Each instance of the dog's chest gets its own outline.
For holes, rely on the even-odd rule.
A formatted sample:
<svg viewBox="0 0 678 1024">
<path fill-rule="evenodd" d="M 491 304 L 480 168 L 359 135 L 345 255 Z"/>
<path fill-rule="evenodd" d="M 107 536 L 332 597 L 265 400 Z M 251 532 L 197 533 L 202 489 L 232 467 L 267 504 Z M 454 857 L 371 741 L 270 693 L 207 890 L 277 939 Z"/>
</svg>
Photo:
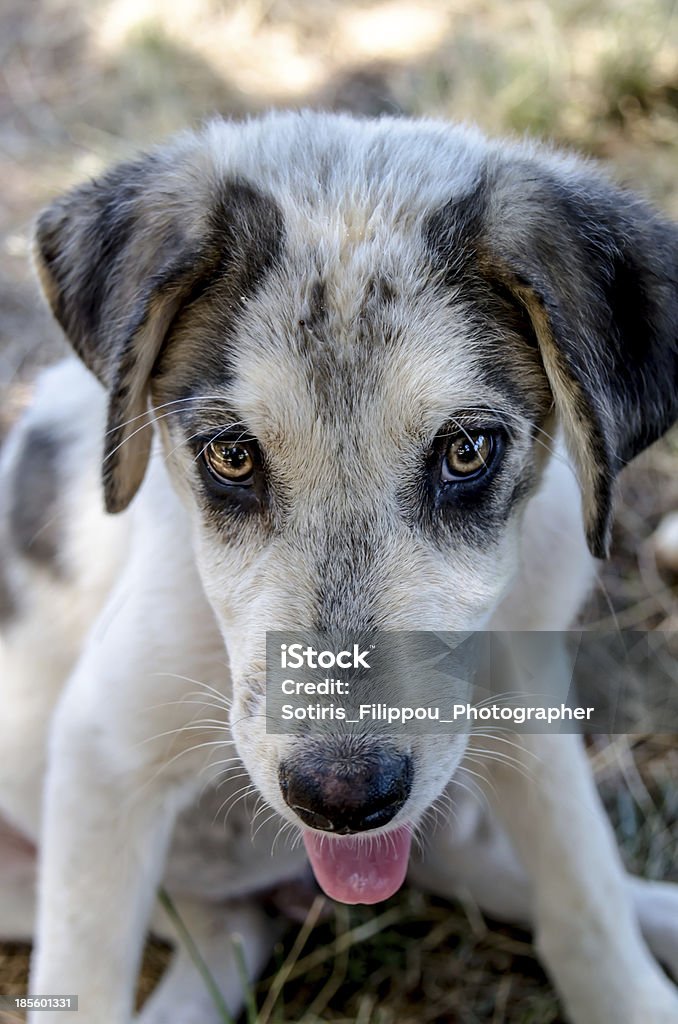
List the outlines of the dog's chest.
<svg viewBox="0 0 678 1024">
<path fill-rule="evenodd" d="M 241 781 L 231 789 L 212 785 L 190 806 L 181 813 L 176 824 L 165 874 L 164 883 L 171 891 L 181 895 L 216 901 L 240 898 L 254 892 L 266 890 L 295 877 L 303 871 L 305 863 L 303 848 L 299 842 L 291 849 L 294 837 L 287 828 L 281 835 L 282 819 L 267 806 L 255 817 L 262 802 L 254 796 L 239 800 L 237 790 L 243 785 Z"/>
</svg>

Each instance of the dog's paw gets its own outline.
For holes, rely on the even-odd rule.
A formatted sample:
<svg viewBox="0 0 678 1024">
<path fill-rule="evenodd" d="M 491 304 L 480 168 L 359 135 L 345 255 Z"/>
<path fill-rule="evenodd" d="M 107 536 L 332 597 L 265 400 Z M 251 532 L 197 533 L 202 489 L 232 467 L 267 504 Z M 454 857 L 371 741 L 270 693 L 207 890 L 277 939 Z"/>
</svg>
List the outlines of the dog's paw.
<svg viewBox="0 0 678 1024">
<path fill-rule="evenodd" d="M 618 985 L 600 986 L 596 992 L 589 991 L 587 996 L 580 991 L 574 998 L 564 999 L 568 1020 L 573 1024 L 678 1024 L 678 990 L 669 980 L 657 972 L 638 978 L 617 978 Z"/>
<path fill-rule="evenodd" d="M 678 1024 L 678 989 L 668 980 L 661 979 L 647 988 L 641 987 L 634 995 L 631 1013 L 628 1019 L 628 1024 Z M 622 1024 L 619 1020 L 609 1024 Z"/>
<path fill-rule="evenodd" d="M 217 1009 L 207 993 L 202 997 L 195 999 L 180 999 L 173 1005 L 167 999 L 155 1000 L 151 997 L 138 1016 L 134 1018 L 133 1024 L 199 1024 L 221 1024 L 224 1018 Z"/>
<path fill-rule="evenodd" d="M 664 882 L 650 882 L 634 878 L 633 884 L 635 905 L 645 940 L 655 956 L 678 982 L 678 885 Z"/>
</svg>

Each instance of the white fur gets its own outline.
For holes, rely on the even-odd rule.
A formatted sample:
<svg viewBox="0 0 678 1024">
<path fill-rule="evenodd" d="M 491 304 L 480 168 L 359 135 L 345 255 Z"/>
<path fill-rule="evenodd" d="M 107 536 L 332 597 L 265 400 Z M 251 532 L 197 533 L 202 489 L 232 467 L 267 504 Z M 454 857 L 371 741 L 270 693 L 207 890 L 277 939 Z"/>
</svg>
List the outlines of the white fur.
<svg viewBox="0 0 678 1024">
<path fill-rule="evenodd" d="M 222 642 L 195 572 L 185 514 L 170 487 L 161 456 L 156 457 L 139 501 L 128 515 L 131 543 L 103 611 L 92 601 L 89 639 L 62 695 L 51 729 L 51 757 L 44 828 L 51 837 L 50 856 L 42 865 L 37 955 L 31 987 L 34 992 L 79 992 L 79 1021 L 128 1023 L 140 946 L 176 812 L 205 784 L 205 749 L 180 752 L 215 737 L 210 728 L 172 735 L 196 718 L 185 679 L 202 680 L 228 693 Z M 423 868 L 413 864 L 413 877 L 443 896 L 467 892 L 494 916 L 535 925 L 538 947 L 575 1024 L 667 1024 L 675 1020 L 676 997 L 640 938 L 638 918 L 650 946 L 675 970 L 678 966 L 678 900 L 674 889 L 625 879 L 578 741 L 572 736 L 530 738 L 531 755 L 525 755 L 525 774 L 493 765 L 491 772 L 497 820 L 483 825 L 483 808 L 465 803 L 453 786 L 456 815 L 428 841 Z M 500 611 L 502 628 L 510 625 L 509 608 L 520 608 L 519 629 L 528 621 L 536 628 L 563 628 L 590 582 L 591 564 L 584 547 L 572 473 L 555 461 L 525 517 L 529 535 L 520 591 Z M 45 730 L 45 709 L 53 699 L 57 674 L 44 671 L 44 610 L 37 608 L 26 627 L 4 636 L 2 649 L 3 706 L 12 709 L 11 728 L 4 736 L 3 750 L 40 750 Z M 242 935 L 255 974 L 277 932 L 251 909 L 243 919 L 202 901 L 179 902 L 197 940 L 201 940 L 234 1013 L 240 1004 L 239 981 L 230 950 L 229 927 Z M 142 1017 L 149 1024 L 189 1024 L 212 1013 L 201 983 L 181 956 Z M 42 758 L 24 755 L 3 768 L 0 790 L 3 812 L 39 842 L 34 801 L 41 787 Z M 7 857 L 0 881 L 3 932 L 17 934 L 19 898 L 25 899 L 24 920 L 30 918 L 31 868 L 24 858 L 21 887 Z M 301 861 L 282 846 L 275 857 L 262 853 L 250 868 L 249 890 L 290 877 Z M 91 397 L 83 423 L 98 425 L 100 398 L 84 371 L 72 364 L 69 381 Z M 79 620 L 59 637 L 65 651 L 78 647 L 83 623 Z M 17 778 L 24 778 L 25 813 L 17 814 Z M 105 518 L 92 536 L 103 537 L 111 522 Z M 65 1019 L 44 1012 L 35 1022 Z M 546 582 L 558 578 L 557 594 Z M 157 930 L 170 934 L 166 921 Z"/>
<path fill-rule="evenodd" d="M 254 905 L 257 890 L 290 880 L 304 868 L 304 854 L 275 838 L 280 819 L 237 797 L 251 782 L 286 823 L 296 820 L 279 793 L 277 768 L 285 740 L 266 736 L 260 719 L 235 714 L 231 731 L 227 702 L 248 699 L 247 683 L 261 668 L 261 635 L 273 623 L 303 622 L 316 583 L 313 560 L 288 542 L 224 545 L 193 499 L 194 461 L 170 426 L 160 424 L 147 477 L 132 507 L 120 517 L 105 517 L 95 476 L 104 420 L 104 394 L 82 367 L 71 362 L 45 375 L 29 418 L 4 451 L 0 481 L 9 482 L 23 430 L 61 415 L 77 422 L 80 441 L 71 451 L 64 557 L 74 585 L 12 558 L 6 572 L 26 605 L 0 636 L 0 813 L 40 849 L 32 992 L 79 994 L 79 1024 L 130 1024 L 136 972 L 157 888 L 167 871 L 179 905 L 234 1014 L 243 1002 L 230 936 L 241 933 L 248 970 L 256 975 L 279 931 Z M 464 754 L 462 741 L 420 743 L 418 776 L 404 816 L 416 825 L 445 789 L 454 799 L 457 815 L 426 837 L 424 865 L 412 864 L 412 876 L 442 896 L 467 892 L 490 914 L 532 925 L 538 949 L 574 1024 L 676 1024 L 678 996 L 649 951 L 678 972 L 678 899 L 674 888 L 626 878 L 580 744 L 574 736 L 533 736 L 517 744 L 522 772 L 489 760 L 493 809 L 489 818 L 460 797 L 453 776 Z M 157 201 L 178 194 L 200 211 L 221 176 L 235 173 L 260 179 L 281 199 L 290 249 L 288 287 L 273 277 L 245 307 L 241 329 L 254 343 L 237 354 L 238 406 L 287 472 L 301 509 L 297 537 L 332 515 L 333 486 L 351 470 L 330 428 L 319 430 L 304 400 L 304 376 L 286 348 L 268 342 L 304 309 L 300 272 L 305 245 L 312 244 L 324 268 L 341 267 L 333 286 L 336 337 L 355 316 L 357 289 L 378 252 L 407 267 L 410 243 L 387 228 L 396 221 L 405 232 L 427 210 L 475 187 L 480 155 L 493 152 L 475 133 L 429 125 L 410 131 L 405 121 L 367 126 L 344 118 L 318 123 L 317 145 L 342 154 L 340 172 L 322 188 L 309 177 L 307 210 L 289 179 L 305 169 L 297 149 L 309 139 L 304 117 L 277 118 L 274 150 L 265 143 L 271 122 L 213 126 L 176 144 L 176 176 Z M 473 402 L 482 340 L 466 336 L 461 312 L 444 313 L 419 295 L 415 273 L 400 281 L 410 314 L 394 313 L 404 341 L 390 351 L 379 416 L 371 416 L 369 400 L 356 408 L 353 440 L 364 438 L 368 499 L 381 532 L 375 555 L 384 589 L 379 613 L 391 628 L 567 629 L 592 583 L 593 568 L 582 526 L 579 488 L 561 446 L 544 468 L 538 490 L 491 550 L 440 552 L 399 532 L 392 478 L 381 451 L 406 459 L 408 451 L 398 449 L 397 419 L 420 416 L 419 430 L 433 432 L 449 412 L 449 393 Z M 24 937 L 30 932 L 34 879 L 31 855 L 6 828 L 0 835 L 0 934 Z M 213 1010 L 184 953 L 180 954 L 141 1016 L 144 1024 L 208 1024 Z M 215 783 L 235 815 L 221 859 L 196 869 L 190 844 L 174 826 L 199 808 L 202 790 Z M 364 159 L 379 135 L 396 137 L 389 152 L 401 171 L 393 177 L 381 156 L 374 170 L 380 187 L 372 196 Z M 276 452 L 276 435 L 292 438 L 298 465 Z M 325 231 L 317 237 L 308 209 L 325 205 Z M 68 1021 L 70 1013 L 39 1013 L 33 1024 Z M 215 386 L 214 404 L 234 397 Z M 169 925 L 158 914 L 154 926 L 165 935 Z M 486 387 L 480 397 L 493 405 L 497 397 Z"/>
</svg>

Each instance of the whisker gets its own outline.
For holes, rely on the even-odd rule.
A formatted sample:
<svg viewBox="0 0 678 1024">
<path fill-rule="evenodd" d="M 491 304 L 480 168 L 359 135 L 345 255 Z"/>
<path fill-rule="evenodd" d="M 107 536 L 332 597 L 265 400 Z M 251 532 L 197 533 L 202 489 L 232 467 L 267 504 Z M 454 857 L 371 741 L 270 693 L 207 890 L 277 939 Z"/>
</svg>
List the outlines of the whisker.
<svg viewBox="0 0 678 1024">
<path fill-rule="evenodd" d="M 156 424 L 176 414 L 178 410 L 173 410 L 157 417 L 153 417 L 150 410 L 140 415 L 148 418 L 143 423 L 128 435 L 104 457 L 103 462 L 105 463 L 117 453 L 121 448 L 138 434 L 147 428 L 151 428 Z"/>
<path fill-rule="evenodd" d="M 279 839 L 283 837 L 287 840 L 289 838 L 288 833 L 295 834 L 295 830 L 299 832 L 299 828 L 292 822 L 286 819 L 282 818 L 280 826 L 272 842 L 271 849 L 271 856 L 274 855 L 276 845 Z"/>
<path fill-rule="evenodd" d="M 475 800 L 479 799 L 481 803 L 491 812 L 491 806 L 486 794 L 480 788 L 472 779 L 469 784 L 459 778 L 455 775 L 451 781 L 469 794 Z M 467 772 L 472 776 L 478 773 Z"/>
<path fill-rule="evenodd" d="M 472 737 L 484 738 L 498 742 L 502 742 L 509 746 L 513 747 L 522 754 L 529 756 L 541 763 L 541 757 L 521 743 L 508 737 L 513 734 L 511 728 L 504 730 L 500 727 L 489 727 L 485 726 L 477 731 L 472 730 Z M 504 735 L 505 732 L 510 735 Z"/>
<path fill-rule="evenodd" d="M 153 784 L 163 772 L 168 770 L 180 757 L 193 753 L 201 749 L 217 746 L 221 748 L 225 746 L 234 745 L 234 740 L 218 740 L 205 742 L 180 750 L 167 761 L 160 764 L 155 773 L 142 785 L 138 791 L 139 796 L 147 788 Z"/>
<path fill-rule="evenodd" d="M 158 672 L 151 675 L 166 678 L 171 678 L 192 683 L 209 691 L 214 695 L 220 698 L 224 697 L 221 691 L 209 684 L 203 681 L 182 674 L 170 672 Z"/>
<path fill-rule="evenodd" d="M 236 423 L 230 423 L 216 434 L 210 437 L 209 441 L 204 445 L 199 453 L 194 457 L 193 462 L 197 462 L 205 453 L 208 447 L 217 440 L 225 433 L 229 432 L 233 427 L 241 424 L 245 426 L 244 421 L 239 421 Z M 238 437 L 234 439 L 233 443 L 238 444 L 242 439 L 247 437 L 249 435 L 245 429 Z"/>
<path fill-rule="evenodd" d="M 256 786 L 252 782 L 236 791 L 235 794 L 229 795 L 219 808 L 215 815 L 213 823 L 215 823 L 222 810 L 227 807 L 223 822 L 224 833 L 225 832 L 228 819 L 233 810 L 239 803 L 243 803 L 250 795 L 258 793 Z"/>
<path fill-rule="evenodd" d="M 220 429 L 219 432 L 211 436 L 206 444 L 198 455 L 193 459 L 194 463 L 205 451 L 207 447 L 225 433 L 237 426 L 241 425 L 245 426 L 244 421 L 239 420 L 230 422 Z M 165 462 L 180 448 L 192 440 L 204 436 L 205 430 L 206 429 L 202 428 L 192 434 L 180 440 L 171 450 L 166 457 Z"/>
<path fill-rule="evenodd" d="M 187 397 L 166 402 L 156 406 L 149 406 L 149 408 L 106 431 L 104 436 L 114 433 L 119 429 L 128 426 L 132 423 L 149 415 L 153 416 L 158 412 L 172 406 L 185 405 L 191 402 L 216 402 L 223 401 L 222 396 L 214 394 L 210 396 L 195 396 Z M 211 406 L 209 411 L 221 411 L 222 406 Z M 178 409 L 172 411 L 182 411 Z"/>
<path fill-rule="evenodd" d="M 267 824 L 278 816 L 278 812 L 274 810 L 261 822 L 254 833 L 251 832 L 251 840 L 254 844 L 259 833 Z M 263 807 L 267 807 L 266 803 Z M 252 823 L 254 825 L 254 817 Z"/>
<path fill-rule="evenodd" d="M 228 732 L 228 724 L 220 720 L 212 719 L 207 720 L 199 720 L 186 723 L 176 728 L 164 731 L 139 741 L 137 746 L 142 746 L 170 736 L 176 736 L 185 732 L 210 730 L 215 731 L 222 729 Z M 232 740 L 216 741 L 215 742 L 233 743 L 236 741 Z M 217 723 L 215 724 L 202 724 L 204 723 Z"/>
</svg>

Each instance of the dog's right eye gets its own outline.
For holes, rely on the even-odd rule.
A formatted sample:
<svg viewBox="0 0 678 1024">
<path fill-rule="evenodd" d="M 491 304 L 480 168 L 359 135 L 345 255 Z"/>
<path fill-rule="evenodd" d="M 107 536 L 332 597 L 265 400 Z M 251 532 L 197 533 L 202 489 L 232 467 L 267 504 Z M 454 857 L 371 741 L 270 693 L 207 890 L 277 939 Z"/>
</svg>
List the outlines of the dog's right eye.
<svg viewBox="0 0 678 1024">
<path fill-rule="evenodd" d="M 441 468 L 441 479 L 445 482 L 464 481 L 478 478 L 486 472 L 491 465 L 492 459 L 495 449 L 495 438 L 493 432 L 483 431 L 469 431 L 465 430 L 453 436 L 444 456 Z"/>
<path fill-rule="evenodd" d="M 206 466 L 212 476 L 220 483 L 247 486 L 251 484 L 255 468 L 255 455 L 251 444 L 218 439 L 209 443 L 203 450 L 202 456 Z"/>
</svg>

